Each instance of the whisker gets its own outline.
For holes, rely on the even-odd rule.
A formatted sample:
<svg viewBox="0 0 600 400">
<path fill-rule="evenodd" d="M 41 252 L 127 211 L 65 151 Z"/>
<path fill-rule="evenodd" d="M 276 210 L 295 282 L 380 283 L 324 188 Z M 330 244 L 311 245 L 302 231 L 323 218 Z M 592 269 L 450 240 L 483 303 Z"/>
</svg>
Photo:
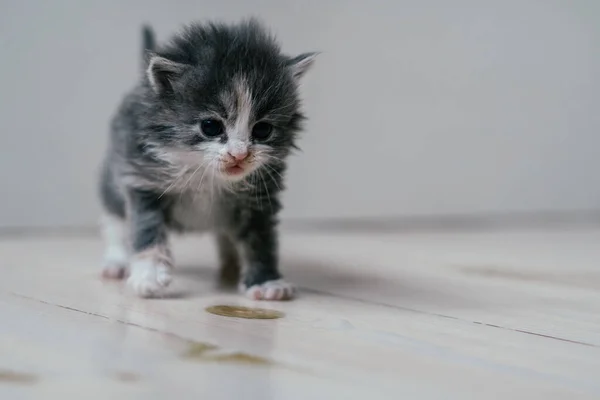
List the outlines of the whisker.
<svg viewBox="0 0 600 400">
<path fill-rule="evenodd" d="M 279 158 L 281 157 L 274 156 L 266 152 L 258 152 L 256 153 L 258 156 L 262 156 L 276 161 L 279 163 L 283 163 L 283 159 Z"/>
<path fill-rule="evenodd" d="M 216 168 L 215 167 L 215 160 L 213 160 L 210 164 L 209 166 L 211 170 L 212 174 L 211 175 L 210 196 L 210 200 L 209 215 L 212 215 L 214 199 L 215 179 Z"/>
<path fill-rule="evenodd" d="M 276 170 L 271 166 L 268 164 L 267 163 L 263 164 L 263 165 L 268 168 L 276 174 L 283 180 L 284 178 L 282 174 Z"/>
<path fill-rule="evenodd" d="M 289 104 L 286 104 L 280 107 L 269 110 L 271 112 L 275 112 L 283 110 L 287 110 L 293 108 L 293 106 Z"/>
<path fill-rule="evenodd" d="M 265 180 L 260 170 L 258 170 L 259 174 L 260 177 L 263 183 L 263 185 L 265 189 L 271 212 L 273 212 L 273 208 L 272 205 L 268 188 Z"/>
<path fill-rule="evenodd" d="M 206 162 L 204 159 L 203 162 L 200 164 L 198 166 L 190 176 L 183 186 L 182 191 L 185 191 L 195 175 L 204 164 L 206 164 Z"/>
<path fill-rule="evenodd" d="M 290 118 L 290 115 L 281 114 L 273 113 L 268 113 L 268 114 L 265 119 L 266 120 L 268 120 L 269 117 L 277 117 L 281 118 L 286 119 Z"/>
<path fill-rule="evenodd" d="M 179 201 L 181 202 L 182 197 L 185 191 L 189 188 L 192 181 L 197 172 L 204 166 L 206 165 L 208 161 L 207 160 L 203 160 L 189 177 L 188 179 L 182 187 L 179 194 Z M 193 197 L 195 200 L 196 194 L 196 193 L 194 193 Z"/>
<path fill-rule="evenodd" d="M 255 181 L 257 181 L 257 176 L 258 171 L 255 171 L 252 175 L 253 185 L 256 201 L 256 205 L 260 207 L 260 210 L 262 210 L 262 203 L 261 199 L 259 202 L 259 197 L 258 190 L 256 190 L 256 185 Z"/>
<path fill-rule="evenodd" d="M 210 161 L 208 161 L 206 166 L 201 176 L 196 190 L 199 191 L 201 190 L 202 184 L 207 172 L 210 167 Z"/>
<path fill-rule="evenodd" d="M 282 190 L 279 184 L 274 178 L 269 171 L 269 170 L 266 169 L 265 172 L 268 174 L 272 181 L 277 187 L 280 192 Z M 263 164 L 270 169 L 281 176 L 280 174 L 267 164 Z"/>
<path fill-rule="evenodd" d="M 204 169 L 201 175 L 197 186 L 195 190 L 194 189 L 193 200 L 195 201 L 197 194 L 202 191 L 202 186 L 204 178 L 209 167 L 210 161 L 211 160 L 207 160 L 202 163 L 203 166 L 204 164 Z"/>
<path fill-rule="evenodd" d="M 158 199 L 162 198 L 165 194 L 175 186 L 185 175 L 188 170 L 186 169 L 184 169 L 178 174 L 177 175 L 171 184 L 159 195 Z"/>
</svg>

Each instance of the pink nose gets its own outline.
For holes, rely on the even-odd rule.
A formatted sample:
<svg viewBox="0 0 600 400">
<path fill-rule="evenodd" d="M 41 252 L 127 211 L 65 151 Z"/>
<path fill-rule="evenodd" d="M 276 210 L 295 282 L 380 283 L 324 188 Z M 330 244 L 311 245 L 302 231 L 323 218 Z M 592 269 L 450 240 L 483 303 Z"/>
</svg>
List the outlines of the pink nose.
<svg viewBox="0 0 600 400">
<path fill-rule="evenodd" d="M 229 155 L 237 161 L 241 161 L 247 158 L 248 154 L 248 152 L 244 150 L 242 151 L 228 152 Z"/>
</svg>

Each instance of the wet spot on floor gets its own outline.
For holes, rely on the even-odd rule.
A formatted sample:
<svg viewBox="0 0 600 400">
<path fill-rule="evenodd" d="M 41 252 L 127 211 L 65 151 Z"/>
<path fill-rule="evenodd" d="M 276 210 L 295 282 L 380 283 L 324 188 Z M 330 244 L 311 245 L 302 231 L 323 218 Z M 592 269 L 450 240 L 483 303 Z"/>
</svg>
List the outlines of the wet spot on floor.
<svg viewBox="0 0 600 400">
<path fill-rule="evenodd" d="M 0 383 L 5 383 L 23 385 L 27 385 L 34 384 L 38 380 L 37 376 L 32 374 L 7 370 L 0 370 Z"/>
<path fill-rule="evenodd" d="M 141 379 L 139 375 L 133 372 L 125 371 L 119 371 L 114 374 L 115 379 L 118 381 L 122 382 L 131 383 L 139 381 Z"/>
<path fill-rule="evenodd" d="M 189 358 L 193 358 L 202 357 L 206 352 L 218 349 L 218 347 L 214 345 L 206 343 L 198 342 L 191 342 L 187 350 L 184 355 L 184 357 Z"/>
<path fill-rule="evenodd" d="M 227 363 L 246 364 L 267 366 L 275 364 L 271 360 L 265 359 L 267 358 L 252 355 L 245 353 L 239 352 L 234 353 L 224 354 L 216 354 L 211 357 L 210 361 L 220 362 Z"/>
<path fill-rule="evenodd" d="M 266 366 L 274 365 L 274 362 L 266 358 L 249 354 L 244 352 L 224 352 L 217 346 L 211 344 L 199 342 L 191 342 L 183 357 L 191 361 L 202 362 L 211 362 L 237 364 L 255 365 Z"/>
<path fill-rule="evenodd" d="M 252 308 L 240 306 L 222 305 L 214 305 L 206 308 L 206 311 L 212 314 L 228 317 L 251 319 L 275 319 L 284 317 L 285 314 L 279 311 L 257 308 Z"/>
</svg>

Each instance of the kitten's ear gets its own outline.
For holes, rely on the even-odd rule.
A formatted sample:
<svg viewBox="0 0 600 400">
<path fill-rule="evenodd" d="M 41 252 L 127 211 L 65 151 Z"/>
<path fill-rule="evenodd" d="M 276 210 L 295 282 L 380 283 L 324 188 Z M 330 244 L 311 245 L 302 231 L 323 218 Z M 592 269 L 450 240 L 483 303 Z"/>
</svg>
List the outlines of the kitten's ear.
<svg viewBox="0 0 600 400">
<path fill-rule="evenodd" d="M 174 62 L 166 58 L 155 55 L 150 55 L 146 72 L 147 77 L 152 88 L 158 95 L 167 92 L 171 92 L 173 89 L 173 84 L 176 79 L 181 76 L 185 68 L 184 64 Z"/>
<path fill-rule="evenodd" d="M 319 54 L 318 52 L 312 52 L 310 53 L 304 53 L 288 60 L 287 65 L 290 69 L 294 78 L 299 81 L 303 76 L 310 68 Z"/>
</svg>

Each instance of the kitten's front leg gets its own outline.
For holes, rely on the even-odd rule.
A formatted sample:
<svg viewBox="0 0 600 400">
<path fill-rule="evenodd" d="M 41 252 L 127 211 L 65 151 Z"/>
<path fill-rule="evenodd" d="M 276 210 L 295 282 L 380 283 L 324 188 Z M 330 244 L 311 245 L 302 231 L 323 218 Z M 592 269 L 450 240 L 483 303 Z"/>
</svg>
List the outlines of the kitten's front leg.
<svg viewBox="0 0 600 400">
<path fill-rule="evenodd" d="M 131 189 L 128 194 L 128 220 L 132 237 L 133 254 L 130 265 L 130 275 L 127 283 L 140 297 L 153 297 L 160 296 L 172 280 L 171 272 L 173 265 L 171 254 L 168 244 L 167 229 L 165 223 L 164 210 L 159 197 L 156 193 L 135 189 Z"/>
<path fill-rule="evenodd" d="M 240 239 L 245 266 L 244 277 L 241 286 L 249 297 L 256 300 L 288 300 L 293 297 L 295 289 L 291 284 L 283 280 L 278 268 L 278 238 L 275 224 L 270 216 L 255 216 L 241 234 Z"/>
</svg>

